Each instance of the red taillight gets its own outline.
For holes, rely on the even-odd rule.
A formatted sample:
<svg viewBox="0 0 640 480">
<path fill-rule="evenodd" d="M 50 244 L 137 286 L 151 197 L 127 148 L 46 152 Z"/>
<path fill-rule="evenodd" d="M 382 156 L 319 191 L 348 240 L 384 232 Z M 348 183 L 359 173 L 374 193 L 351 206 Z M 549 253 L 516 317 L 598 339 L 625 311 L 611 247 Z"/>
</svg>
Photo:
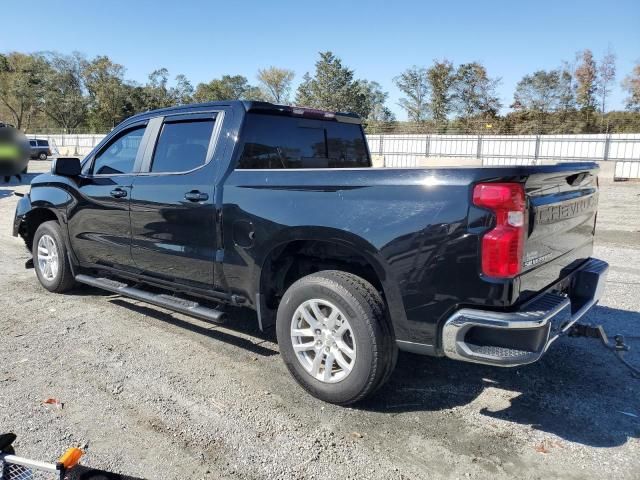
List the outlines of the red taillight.
<svg viewBox="0 0 640 480">
<path fill-rule="evenodd" d="M 525 232 L 527 221 L 525 196 L 523 186 L 518 183 L 483 183 L 475 186 L 473 192 L 473 204 L 490 210 L 494 213 L 496 220 L 495 227 L 483 235 L 481 248 L 482 272 L 489 277 L 508 278 L 516 276 L 521 272 L 524 246 Z"/>
</svg>

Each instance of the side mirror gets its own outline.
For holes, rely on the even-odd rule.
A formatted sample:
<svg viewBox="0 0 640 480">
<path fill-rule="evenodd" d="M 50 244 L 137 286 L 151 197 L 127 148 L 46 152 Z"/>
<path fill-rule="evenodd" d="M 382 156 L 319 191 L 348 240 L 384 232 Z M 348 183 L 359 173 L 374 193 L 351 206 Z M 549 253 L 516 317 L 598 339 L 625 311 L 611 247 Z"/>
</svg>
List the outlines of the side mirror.
<svg viewBox="0 0 640 480">
<path fill-rule="evenodd" d="M 80 175 L 81 171 L 81 163 L 79 158 L 73 157 L 58 157 L 53 160 L 51 170 L 53 174 L 63 176 L 72 177 Z"/>
</svg>

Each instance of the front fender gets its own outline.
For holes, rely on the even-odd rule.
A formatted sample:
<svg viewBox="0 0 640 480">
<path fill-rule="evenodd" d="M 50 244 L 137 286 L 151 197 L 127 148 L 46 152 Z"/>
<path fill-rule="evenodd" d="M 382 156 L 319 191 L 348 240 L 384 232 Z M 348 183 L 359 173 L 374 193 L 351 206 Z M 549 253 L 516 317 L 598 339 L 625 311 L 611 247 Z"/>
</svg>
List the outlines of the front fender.
<svg viewBox="0 0 640 480">
<path fill-rule="evenodd" d="M 22 236 L 29 247 L 29 232 L 33 233 L 39 224 L 47 220 L 57 220 L 65 234 L 64 236 L 68 246 L 67 238 L 66 215 L 67 207 L 74 200 L 68 191 L 63 188 L 50 184 L 40 185 L 32 183 L 31 191 L 28 194 L 21 198 L 16 207 L 13 226 L 13 236 Z"/>
<path fill-rule="evenodd" d="M 20 198 L 16 206 L 13 225 L 13 231 L 12 233 L 14 237 L 20 236 L 19 235 L 21 225 L 27 215 L 32 209 L 29 195 L 25 195 L 24 197 Z"/>
</svg>

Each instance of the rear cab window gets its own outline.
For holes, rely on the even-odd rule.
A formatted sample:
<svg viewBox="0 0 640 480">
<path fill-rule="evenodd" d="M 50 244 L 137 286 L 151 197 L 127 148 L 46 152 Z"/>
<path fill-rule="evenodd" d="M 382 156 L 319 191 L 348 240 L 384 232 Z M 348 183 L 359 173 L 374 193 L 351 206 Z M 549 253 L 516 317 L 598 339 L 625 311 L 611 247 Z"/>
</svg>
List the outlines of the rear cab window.
<svg viewBox="0 0 640 480">
<path fill-rule="evenodd" d="M 293 169 L 316 168 L 357 168 L 370 167 L 371 163 L 363 131 L 361 125 L 341 122 L 258 113 L 248 113 L 243 130 L 241 151 L 237 169 Z"/>
</svg>

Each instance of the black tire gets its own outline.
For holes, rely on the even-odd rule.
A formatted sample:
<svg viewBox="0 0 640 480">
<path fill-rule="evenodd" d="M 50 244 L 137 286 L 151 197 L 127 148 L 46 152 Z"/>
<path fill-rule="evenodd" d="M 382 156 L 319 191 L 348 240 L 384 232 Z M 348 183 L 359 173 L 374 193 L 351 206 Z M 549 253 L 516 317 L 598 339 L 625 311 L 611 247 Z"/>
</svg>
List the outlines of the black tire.
<svg viewBox="0 0 640 480">
<path fill-rule="evenodd" d="M 73 288 L 75 284 L 74 278 L 70 264 L 68 253 L 64 242 L 59 224 L 55 221 L 48 221 L 41 224 L 36 231 L 33 239 L 32 252 L 36 274 L 41 285 L 50 292 L 61 293 L 67 292 Z M 38 245 L 41 239 L 44 235 L 48 235 L 53 241 L 58 257 L 58 266 L 56 274 L 51 279 L 47 278 L 40 267 L 38 259 Z"/>
<path fill-rule="evenodd" d="M 291 374 L 300 385 L 312 395 L 326 402 L 342 405 L 354 404 L 371 394 L 387 380 L 395 365 L 397 357 L 397 348 L 394 336 L 386 315 L 386 306 L 379 292 L 367 281 L 353 274 L 341 271 L 326 270 L 301 278 L 289 287 L 282 299 L 277 312 L 276 331 L 282 357 Z M 323 300 L 331 303 L 346 315 L 354 335 L 353 341 L 356 348 L 356 355 L 351 372 L 344 378 L 334 383 L 326 383 L 314 377 L 302 366 L 294 349 L 290 331 L 294 315 L 299 306 L 311 299 Z"/>
<path fill-rule="evenodd" d="M 38 154 L 38 158 L 41 160 L 47 160 L 48 157 L 46 153 L 45 152 L 41 152 Z"/>
</svg>

